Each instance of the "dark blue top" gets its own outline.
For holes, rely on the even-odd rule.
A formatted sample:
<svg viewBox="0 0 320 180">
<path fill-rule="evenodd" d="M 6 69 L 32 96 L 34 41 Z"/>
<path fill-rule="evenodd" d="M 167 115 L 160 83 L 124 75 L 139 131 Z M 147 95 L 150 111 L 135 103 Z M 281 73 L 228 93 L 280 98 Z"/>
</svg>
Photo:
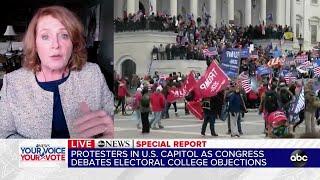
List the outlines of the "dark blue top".
<svg viewBox="0 0 320 180">
<path fill-rule="evenodd" d="M 43 89 L 54 93 L 53 112 L 52 127 L 51 138 L 70 138 L 69 130 L 68 129 L 65 118 L 61 102 L 59 90 L 58 86 L 63 83 L 68 79 L 70 73 L 69 72 L 68 76 L 58 80 L 46 82 L 39 82 L 37 78 L 37 82 L 39 86 Z"/>
<path fill-rule="evenodd" d="M 236 113 L 241 112 L 241 103 L 242 105 L 241 100 L 242 102 L 240 95 L 240 93 L 232 93 L 229 98 L 229 111 L 232 112 Z"/>
</svg>

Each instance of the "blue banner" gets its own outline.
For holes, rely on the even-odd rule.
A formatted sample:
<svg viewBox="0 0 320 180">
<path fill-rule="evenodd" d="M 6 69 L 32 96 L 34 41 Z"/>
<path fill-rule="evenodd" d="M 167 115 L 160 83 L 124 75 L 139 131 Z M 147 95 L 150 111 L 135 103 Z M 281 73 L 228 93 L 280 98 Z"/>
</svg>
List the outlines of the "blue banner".
<svg viewBox="0 0 320 180">
<path fill-rule="evenodd" d="M 221 64 L 220 65 L 224 72 L 231 78 L 235 78 L 237 77 L 239 73 L 240 59 L 240 50 L 235 48 L 230 48 L 225 50 L 222 56 Z"/>
<path fill-rule="evenodd" d="M 280 77 L 284 77 L 289 71 L 288 69 L 282 69 L 280 72 Z"/>
<path fill-rule="evenodd" d="M 263 66 L 259 66 L 256 71 L 256 74 L 262 76 L 260 75 L 270 74 L 271 73 L 271 69 L 268 67 Z"/>
<path fill-rule="evenodd" d="M 104 148 L 94 148 L 90 149 L 68 149 L 68 167 L 72 168 L 95 167 L 119 167 L 123 168 L 134 167 L 152 167 L 175 168 L 198 167 L 237 168 L 241 168 L 254 167 L 259 168 L 280 167 L 284 167 L 288 168 L 293 167 L 320 167 L 320 149 L 294 149 L 290 148 L 258 149 L 250 149 L 246 148 L 240 149 L 235 148 L 223 149 L 204 148 L 202 149 L 198 148 L 180 149 L 168 148 L 154 149 L 132 148 L 118 149 L 114 148 L 110 149 Z"/>
<path fill-rule="evenodd" d="M 249 58 L 249 48 L 244 48 L 242 49 L 241 49 L 240 53 L 240 57 L 243 58 Z"/>
</svg>

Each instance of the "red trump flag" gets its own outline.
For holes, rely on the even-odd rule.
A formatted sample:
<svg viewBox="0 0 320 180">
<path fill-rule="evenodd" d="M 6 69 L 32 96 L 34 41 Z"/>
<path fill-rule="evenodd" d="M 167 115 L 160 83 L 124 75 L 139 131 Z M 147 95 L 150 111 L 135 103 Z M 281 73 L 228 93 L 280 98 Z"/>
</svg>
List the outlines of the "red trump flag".
<svg viewBox="0 0 320 180">
<path fill-rule="evenodd" d="M 195 88 L 193 87 L 196 87 L 197 82 L 196 82 L 193 72 L 191 71 L 187 76 L 184 86 L 185 90 L 188 92 L 189 92 Z"/>
<path fill-rule="evenodd" d="M 168 92 L 169 92 L 168 96 L 167 97 L 168 102 L 172 103 L 173 102 L 179 99 L 181 99 L 185 97 L 186 96 L 186 92 L 184 88 L 180 87 L 181 88 L 172 87 L 174 88 L 170 88 Z"/>
<path fill-rule="evenodd" d="M 201 99 L 201 95 L 199 89 L 198 85 L 197 87 L 197 82 L 194 76 L 193 72 L 190 72 L 187 77 L 184 85 L 184 88 L 187 94 L 191 92 L 192 91 L 194 91 L 194 101 L 200 100 Z"/>
<path fill-rule="evenodd" d="M 212 62 L 204 75 L 200 79 L 197 83 L 198 84 L 199 90 L 203 98 L 208 97 L 210 97 L 214 96 L 225 87 L 229 84 L 229 79 L 228 77 L 221 69 L 216 63 L 217 62 L 213 61 Z"/>
<path fill-rule="evenodd" d="M 200 120 L 203 120 L 204 116 L 204 113 L 200 102 L 198 101 L 190 101 L 189 103 L 188 101 L 186 105 L 189 110 L 194 116 Z"/>
</svg>

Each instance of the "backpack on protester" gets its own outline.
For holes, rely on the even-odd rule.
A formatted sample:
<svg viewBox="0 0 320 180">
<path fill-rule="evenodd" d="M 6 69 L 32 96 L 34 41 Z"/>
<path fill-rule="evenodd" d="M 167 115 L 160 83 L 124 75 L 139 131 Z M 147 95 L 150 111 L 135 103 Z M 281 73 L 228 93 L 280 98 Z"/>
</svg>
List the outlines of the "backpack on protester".
<svg viewBox="0 0 320 180">
<path fill-rule="evenodd" d="M 278 105 L 277 95 L 275 91 L 268 91 L 265 93 L 264 102 L 264 108 L 266 112 L 270 113 L 275 111 L 279 108 Z"/>
<path fill-rule="evenodd" d="M 142 106 L 140 107 L 148 108 L 150 105 L 150 100 L 149 95 L 145 94 L 142 96 L 142 97 L 140 105 Z"/>
<path fill-rule="evenodd" d="M 288 91 L 287 89 L 281 89 L 280 92 L 280 100 L 282 104 L 286 104 L 292 100 L 292 96 L 291 95 Z"/>
</svg>

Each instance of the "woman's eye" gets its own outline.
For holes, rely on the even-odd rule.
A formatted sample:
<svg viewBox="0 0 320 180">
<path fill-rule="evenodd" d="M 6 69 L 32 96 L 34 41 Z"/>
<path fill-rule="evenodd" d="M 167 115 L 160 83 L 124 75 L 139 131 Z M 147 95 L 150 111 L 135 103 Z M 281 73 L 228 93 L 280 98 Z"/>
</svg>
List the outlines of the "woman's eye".
<svg viewBox="0 0 320 180">
<path fill-rule="evenodd" d="M 66 33 L 62 33 L 64 34 L 61 34 L 62 39 L 69 39 L 69 35 Z"/>
<path fill-rule="evenodd" d="M 41 39 L 44 40 L 48 40 L 49 38 L 49 36 L 47 35 L 41 35 Z"/>
</svg>

